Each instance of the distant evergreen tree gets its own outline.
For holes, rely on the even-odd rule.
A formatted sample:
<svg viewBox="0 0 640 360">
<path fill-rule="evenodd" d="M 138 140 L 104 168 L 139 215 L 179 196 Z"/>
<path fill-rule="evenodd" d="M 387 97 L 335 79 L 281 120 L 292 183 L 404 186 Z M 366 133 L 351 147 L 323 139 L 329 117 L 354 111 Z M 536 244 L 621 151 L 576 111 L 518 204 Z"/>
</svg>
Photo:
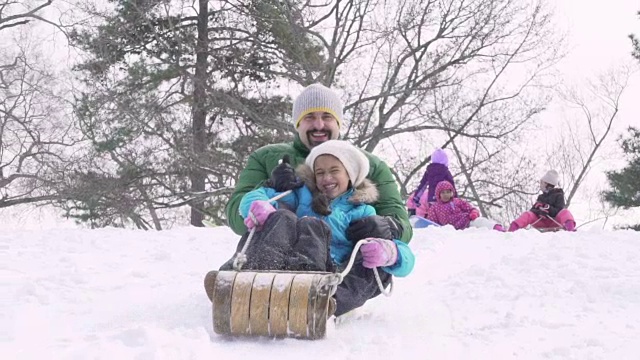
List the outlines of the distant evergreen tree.
<svg viewBox="0 0 640 360">
<path fill-rule="evenodd" d="M 626 167 L 618 171 L 607 172 L 607 177 L 612 189 L 604 192 L 604 199 L 612 205 L 626 209 L 640 207 L 640 169 L 640 130 L 630 126 L 628 137 L 622 139 L 621 146 L 625 154 L 629 156 L 630 160 Z M 630 228 L 640 231 L 640 224 L 630 226 Z"/>
<path fill-rule="evenodd" d="M 636 58 L 639 62 L 640 60 L 640 39 L 636 36 L 633 34 L 629 35 L 629 36 L 632 42 L 633 49 L 632 56 Z M 640 11 L 639 10 L 637 14 L 640 18 Z"/>
<path fill-rule="evenodd" d="M 190 205 L 192 225 L 201 225 L 202 212 L 207 212 L 216 223 L 223 223 L 220 210 L 249 152 L 260 146 L 288 138 L 293 128 L 287 116 L 291 107 L 290 99 L 269 90 L 290 79 L 303 82 L 322 70 L 323 59 L 320 48 L 292 23 L 297 1 L 258 0 L 237 6 L 226 0 L 211 2 L 200 0 L 198 12 L 194 14 L 192 2 L 163 2 L 143 0 L 107 0 L 114 8 L 102 14 L 103 24 L 78 29 L 70 35 L 74 45 L 84 51 L 84 59 L 75 68 L 86 84 L 78 99 L 75 114 L 84 134 L 91 144 L 89 163 L 73 171 L 67 189 L 59 190 L 69 195 L 61 206 L 72 216 L 96 226 L 109 225 L 104 218 L 114 218 L 114 225 L 121 225 L 121 219 L 145 229 L 151 221 L 158 229 L 163 216 L 156 211 Z M 97 186 L 102 180 L 110 182 L 110 187 Z M 91 216 L 87 217 L 84 209 L 90 209 Z M 119 206 L 125 202 L 130 205 L 125 208 Z M 102 222 L 95 221 L 102 215 Z"/>
</svg>

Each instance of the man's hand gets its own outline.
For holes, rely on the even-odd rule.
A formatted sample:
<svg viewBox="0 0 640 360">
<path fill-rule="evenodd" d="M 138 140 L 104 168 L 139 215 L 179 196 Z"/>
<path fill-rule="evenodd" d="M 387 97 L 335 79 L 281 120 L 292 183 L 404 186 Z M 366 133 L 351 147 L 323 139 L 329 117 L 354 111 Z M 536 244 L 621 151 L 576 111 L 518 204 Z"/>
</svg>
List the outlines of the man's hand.
<svg viewBox="0 0 640 360">
<path fill-rule="evenodd" d="M 350 224 L 346 231 L 347 238 L 354 243 L 365 238 L 376 238 L 392 240 L 401 238 L 401 228 L 392 217 L 386 216 L 373 215 L 373 216 L 366 217 L 355 221 Z"/>
<path fill-rule="evenodd" d="M 296 175 L 295 170 L 290 164 L 290 155 L 284 155 L 279 165 L 272 170 L 270 179 L 265 182 L 265 186 L 275 189 L 278 192 L 282 192 L 299 188 L 303 186 L 304 182 Z"/>
</svg>

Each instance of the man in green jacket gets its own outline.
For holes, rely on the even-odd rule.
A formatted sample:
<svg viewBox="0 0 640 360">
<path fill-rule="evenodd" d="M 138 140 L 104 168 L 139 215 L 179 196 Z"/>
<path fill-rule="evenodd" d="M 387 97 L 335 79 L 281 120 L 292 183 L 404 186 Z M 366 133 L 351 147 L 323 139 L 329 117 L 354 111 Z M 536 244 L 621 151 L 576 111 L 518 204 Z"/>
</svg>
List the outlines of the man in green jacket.
<svg viewBox="0 0 640 360">
<path fill-rule="evenodd" d="M 225 209 L 229 226 L 238 235 L 244 234 L 247 230 L 239 210 L 240 201 L 245 194 L 263 184 L 270 177 L 273 170 L 285 154 L 289 154 L 293 168 L 304 162 L 311 148 L 325 141 L 338 138 L 341 125 L 343 124 L 343 107 L 338 95 L 332 90 L 320 84 L 311 84 L 294 100 L 292 117 L 297 131 L 293 142 L 267 145 L 257 150 L 249 156 L 247 163 L 238 180 L 233 194 Z M 374 205 L 377 215 L 352 224 L 348 231 L 355 241 L 368 237 L 395 238 L 408 243 L 412 236 L 412 230 L 405 207 L 390 169 L 382 160 L 372 154 L 365 152 L 370 162 L 370 171 L 367 178 L 374 182 L 380 194 L 378 202 Z"/>
<path fill-rule="evenodd" d="M 239 178 L 234 192 L 225 209 L 229 225 L 237 235 L 243 235 L 248 232 L 243 219 L 239 212 L 239 205 L 244 195 L 270 180 L 269 186 L 281 191 L 303 185 L 292 170 L 298 165 L 303 163 L 313 147 L 331 139 L 337 139 L 343 120 L 343 105 L 338 95 L 330 89 L 320 84 L 312 84 L 304 89 L 294 102 L 292 116 L 297 133 L 293 142 L 267 145 L 257 150 L 249 156 L 247 163 Z M 377 215 L 366 217 L 351 223 L 346 232 L 347 238 L 354 243 L 366 238 L 398 239 L 408 244 L 412 236 L 412 230 L 405 207 L 390 169 L 383 161 L 374 155 L 363 151 L 370 163 L 370 169 L 367 178 L 375 184 L 379 193 L 378 201 L 373 204 Z M 336 315 L 340 315 L 361 306 L 368 300 L 380 294 L 377 282 L 371 270 L 363 266 L 360 254 L 350 272 L 338 287 L 335 297 L 338 301 Z M 381 271 L 381 281 L 385 287 L 391 282 L 391 275 Z M 284 155 L 288 155 L 292 166 L 285 164 L 278 166 Z"/>
</svg>

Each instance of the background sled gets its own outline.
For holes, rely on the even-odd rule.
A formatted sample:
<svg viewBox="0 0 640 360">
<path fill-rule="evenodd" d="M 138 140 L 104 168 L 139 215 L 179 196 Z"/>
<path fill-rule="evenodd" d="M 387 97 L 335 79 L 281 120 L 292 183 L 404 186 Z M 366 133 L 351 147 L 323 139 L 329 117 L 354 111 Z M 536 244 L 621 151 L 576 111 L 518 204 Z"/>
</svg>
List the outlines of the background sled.
<svg viewBox="0 0 640 360">
<path fill-rule="evenodd" d="M 440 225 L 432 221 L 422 217 L 416 215 L 412 215 L 409 219 L 410 222 L 413 228 L 423 228 L 431 226 L 435 226 L 439 227 Z"/>
<path fill-rule="evenodd" d="M 536 230 L 543 233 L 548 232 L 566 231 L 565 230 L 565 229 L 561 227 L 531 227 Z"/>
<path fill-rule="evenodd" d="M 212 220 L 205 219 L 201 222 L 203 222 L 203 226 L 204 225 L 207 227 L 214 228 L 219 226 L 211 221 Z"/>
<path fill-rule="evenodd" d="M 566 231 L 566 228 L 552 217 L 548 216 L 539 217 L 533 224 L 532 223 L 529 227 L 537 230 L 542 233 L 549 232 Z M 546 221 L 540 221 L 542 220 L 548 220 Z"/>
</svg>

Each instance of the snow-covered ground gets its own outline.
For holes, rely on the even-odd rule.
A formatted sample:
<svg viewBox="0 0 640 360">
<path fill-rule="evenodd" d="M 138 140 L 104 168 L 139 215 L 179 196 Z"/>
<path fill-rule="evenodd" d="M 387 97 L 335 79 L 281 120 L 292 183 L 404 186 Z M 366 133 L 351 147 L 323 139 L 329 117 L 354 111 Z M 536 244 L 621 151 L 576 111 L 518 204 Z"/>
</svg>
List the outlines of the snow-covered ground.
<svg viewBox="0 0 640 360">
<path fill-rule="evenodd" d="M 226 227 L 201 229 L 185 227 L 161 232 L 112 229 L 91 230 L 75 229 L 21 230 L 3 231 L 0 235 L 0 358 L 5 359 L 277 359 L 596 359 L 639 359 L 640 351 L 640 232 L 584 230 L 574 233 L 540 233 L 530 230 L 507 234 L 481 229 L 456 231 L 451 228 L 430 228 L 417 230 L 411 245 L 417 256 L 417 267 L 409 277 L 397 280 L 392 297 L 379 297 L 363 307 L 370 316 L 338 324 L 329 323 L 326 340 L 223 338 L 212 332 L 210 303 L 202 288 L 203 275 L 231 256 L 238 238 Z"/>
</svg>

